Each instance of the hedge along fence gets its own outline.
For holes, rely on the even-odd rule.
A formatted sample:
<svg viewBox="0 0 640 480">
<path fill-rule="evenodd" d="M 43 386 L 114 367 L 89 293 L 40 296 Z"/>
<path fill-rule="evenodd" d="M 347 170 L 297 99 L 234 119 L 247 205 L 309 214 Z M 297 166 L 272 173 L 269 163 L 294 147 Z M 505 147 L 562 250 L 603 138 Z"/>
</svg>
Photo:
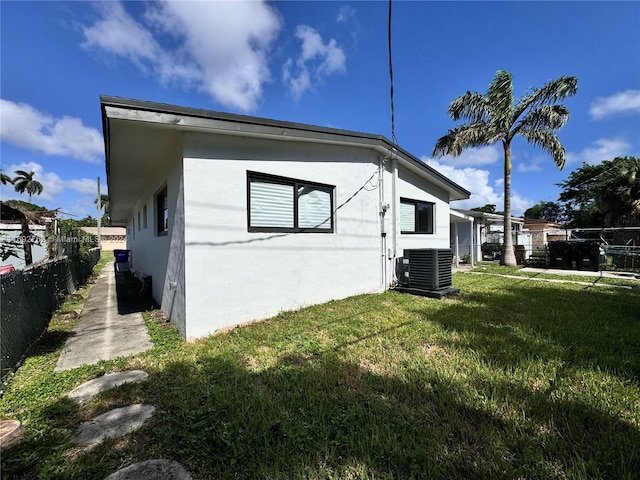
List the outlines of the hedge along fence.
<svg viewBox="0 0 640 480">
<path fill-rule="evenodd" d="M 2 377 L 16 367 L 29 346 L 40 337 L 47 327 L 53 313 L 62 303 L 66 295 L 75 292 L 77 288 L 86 282 L 100 257 L 100 248 L 90 249 L 88 255 L 77 255 L 56 259 L 25 270 L 18 270 L 0 276 L 1 301 L 0 306 L 0 372 Z"/>
</svg>

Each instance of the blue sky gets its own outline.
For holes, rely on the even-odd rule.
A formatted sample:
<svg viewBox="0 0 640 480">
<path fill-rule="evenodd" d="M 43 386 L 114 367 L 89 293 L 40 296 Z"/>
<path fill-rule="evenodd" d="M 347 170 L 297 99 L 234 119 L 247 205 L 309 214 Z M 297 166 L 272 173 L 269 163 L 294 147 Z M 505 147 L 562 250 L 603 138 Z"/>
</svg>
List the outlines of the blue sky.
<svg viewBox="0 0 640 480">
<path fill-rule="evenodd" d="M 99 95 L 104 94 L 382 134 L 391 139 L 386 2 L 19 2 L 1 1 L 0 157 L 3 172 L 13 176 L 15 169 L 33 170 L 46 189 L 34 202 L 79 218 L 95 214 L 96 177 L 106 184 Z M 516 215 L 540 200 L 556 200 L 560 190 L 556 185 L 584 162 L 593 163 L 623 155 L 640 156 L 640 2 L 466 2 L 396 2 L 393 6 L 393 53 L 396 137 L 400 145 L 472 192 L 471 200 L 452 204 L 462 209 L 502 202 L 502 152 L 499 145 L 469 151 L 458 158 L 430 158 L 436 140 L 456 124 L 446 114 L 448 103 L 468 90 L 484 93 L 497 69 L 512 72 L 516 97 L 564 74 L 579 77 L 579 93 L 565 102 L 572 116 L 558 135 L 567 149 L 567 166 L 560 172 L 545 153 L 516 140 L 513 147 L 512 204 Z M 2 186 L 1 199 L 20 198 L 10 187 Z"/>
</svg>

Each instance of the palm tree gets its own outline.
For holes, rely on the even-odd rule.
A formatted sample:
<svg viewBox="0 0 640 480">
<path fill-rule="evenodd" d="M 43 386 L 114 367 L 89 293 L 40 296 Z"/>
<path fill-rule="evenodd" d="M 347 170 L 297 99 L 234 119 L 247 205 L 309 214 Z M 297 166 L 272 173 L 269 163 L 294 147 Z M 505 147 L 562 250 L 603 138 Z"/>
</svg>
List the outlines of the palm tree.
<svg viewBox="0 0 640 480">
<path fill-rule="evenodd" d="M 42 193 L 43 189 L 43 185 L 41 183 L 34 179 L 35 171 L 27 172 L 22 170 L 18 170 L 14 173 L 18 174 L 13 180 L 14 185 L 15 189 L 18 193 L 23 193 L 26 191 L 29 195 L 29 203 L 31 203 L 31 198 L 34 193 L 38 195 Z"/>
<path fill-rule="evenodd" d="M 104 209 L 104 213 L 101 218 L 101 226 L 110 226 L 110 209 L 109 196 L 105 194 L 100 194 L 100 200 L 101 208 Z M 97 205 L 98 202 L 98 198 L 96 198 L 93 203 Z"/>
<path fill-rule="evenodd" d="M 3 173 L 1 169 L 0 170 L 0 183 L 3 185 L 9 184 L 13 184 L 13 179 L 9 176 Z"/>
<path fill-rule="evenodd" d="M 577 78 L 564 76 L 549 82 L 541 88 L 533 88 L 514 104 L 512 76 L 509 72 L 498 70 L 495 75 L 486 93 L 468 92 L 452 101 L 448 109 L 448 114 L 454 121 L 463 120 L 467 122 L 451 130 L 437 141 L 433 153 L 436 158 L 446 155 L 458 156 L 464 149 L 488 145 L 501 141 L 504 152 L 504 252 L 501 261 L 502 265 L 516 265 L 511 228 L 511 144 L 514 137 L 519 134 L 529 143 L 539 147 L 551 155 L 558 168 L 562 170 L 565 160 L 565 150 L 555 133 L 567 122 L 569 115 L 568 108 L 556 102 L 577 93 Z"/>
</svg>

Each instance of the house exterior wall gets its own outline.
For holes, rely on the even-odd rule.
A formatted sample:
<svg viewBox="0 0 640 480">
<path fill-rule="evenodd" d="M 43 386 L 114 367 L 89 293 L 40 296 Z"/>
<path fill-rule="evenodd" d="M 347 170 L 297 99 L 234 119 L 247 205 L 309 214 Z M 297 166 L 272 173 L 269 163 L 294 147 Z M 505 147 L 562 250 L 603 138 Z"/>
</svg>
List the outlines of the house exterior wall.
<svg viewBox="0 0 640 480">
<path fill-rule="evenodd" d="M 167 158 L 160 159 L 153 174 L 142 190 L 140 199 L 136 204 L 127 223 L 127 249 L 131 250 L 131 269 L 138 276 L 152 276 L 152 296 L 161 307 L 168 319 L 178 327 L 182 335 L 186 335 L 185 316 L 184 260 L 184 210 L 181 151 L 181 145 L 175 145 L 174 150 L 167 153 Z M 157 235 L 156 193 L 166 185 L 167 189 L 169 217 L 167 235 Z M 144 209 L 146 205 L 147 216 L 145 229 Z"/>
<path fill-rule="evenodd" d="M 477 245 L 476 241 L 472 242 L 471 236 L 473 231 L 471 222 L 452 222 L 450 225 L 450 247 L 453 253 L 453 261 L 456 261 L 455 254 L 456 242 L 455 235 L 457 226 L 458 242 L 458 261 L 462 262 L 464 257 L 468 255 L 470 260 L 477 261 L 477 253 L 472 250 L 472 245 Z"/>
<path fill-rule="evenodd" d="M 362 293 L 381 291 L 381 242 L 378 191 L 373 188 L 361 190 L 355 197 L 351 198 L 370 178 L 372 186 L 377 182 L 378 158 L 372 150 L 295 142 L 240 139 L 210 135 L 189 134 L 185 141 L 184 180 L 185 184 L 185 259 L 187 302 L 187 337 L 201 337 L 222 328 L 272 316 L 282 311 Z M 248 231 L 247 207 L 247 171 L 251 171 L 334 186 L 334 206 L 339 208 L 334 217 L 334 233 L 261 233 Z"/>
<path fill-rule="evenodd" d="M 110 251 L 118 249 L 126 249 L 127 242 L 126 235 L 126 229 L 121 227 L 101 227 L 101 235 L 100 246 L 103 251 Z M 81 229 L 85 232 L 91 235 L 97 235 L 97 227 L 82 227 Z"/>
<path fill-rule="evenodd" d="M 119 237 L 101 235 L 101 240 L 100 244 L 102 250 L 107 251 L 111 251 L 119 249 L 125 249 L 127 244 L 126 239 L 126 235 L 118 236 Z"/>
<path fill-rule="evenodd" d="M 208 133 L 185 132 L 153 169 L 127 222 L 128 248 L 132 250 L 132 270 L 139 274 L 152 276 L 153 297 L 185 338 L 199 338 L 224 328 L 269 317 L 283 311 L 359 294 L 384 291 L 394 281 L 396 262 L 406 248 L 449 248 L 449 195 L 415 173 L 392 162 L 385 163 L 380 184 L 380 155 L 372 149 L 319 143 L 250 138 Z M 257 233 L 248 231 L 247 171 L 334 186 L 334 233 Z M 434 203 L 434 234 L 401 234 L 399 216 L 400 197 Z M 167 184 L 170 228 L 167 235 L 156 235 L 156 193 Z M 381 225 L 381 201 L 390 205 Z M 142 211 L 147 210 L 146 229 Z"/>
<path fill-rule="evenodd" d="M 434 203 L 434 234 L 402 234 L 400 228 L 400 214 L 392 215 L 391 218 L 395 218 L 398 237 L 398 246 L 397 257 L 402 256 L 403 249 L 430 248 L 449 248 L 450 238 L 449 234 L 450 224 L 449 198 L 447 193 L 433 185 L 423 178 L 407 169 L 398 168 L 396 189 L 397 193 L 397 206 L 399 210 L 400 198 L 406 198 Z"/>
</svg>

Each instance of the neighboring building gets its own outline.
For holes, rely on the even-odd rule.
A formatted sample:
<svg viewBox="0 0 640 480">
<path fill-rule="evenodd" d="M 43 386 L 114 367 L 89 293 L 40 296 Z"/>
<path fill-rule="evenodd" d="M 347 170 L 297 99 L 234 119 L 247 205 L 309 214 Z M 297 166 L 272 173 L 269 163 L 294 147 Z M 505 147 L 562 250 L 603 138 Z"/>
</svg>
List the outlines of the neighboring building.
<svg viewBox="0 0 640 480">
<path fill-rule="evenodd" d="M 57 212 L 53 211 L 38 212 L 25 209 L 21 207 L 12 206 L 5 202 L 0 201 L 0 254 L 11 253 L 4 261 L 0 256 L 0 265 L 5 266 L 12 266 L 16 269 L 25 269 L 25 250 L 24 242 L 27 237 L 24 233 L 26 227 L 28 230 L 28 238 L 31 248 L 32 265 L 49 259 L 49 254 L 47 236 L 47 225 L 52 221 Z"/>
<path fill-rule="evenodd" d="M 282 311 L 359 294 L 385 291 L 394 281 L 396 263 L 405 248 L 449 248 L 449 201 L 468 198 L 470 193 L 382 136 L 364 133 L 103 96 L 101 102 L 112 225 L 126 226 L 133 271 L 152 277 L 152 295 L 185 338 L 197 338 L 231 326 L 269 317 Z"/>
<path fill-rule="evenodd" d="M 548 222 L 544 220 L 525 218 L 524 221 L 524 229 L 530 232 L 532 240 L 532 249 L 535 250 L 543 248 L 551 241 L 565 240 L 569 239 L 571 235 L 570 231 L 563 229 L 560 223 Z"/>
<path fill-rule="evenodd" d="M 100 227 L 100 240 L 99 244 L 101 249 L 105 251 L 110 251 L 118 249 L 127 249 L 127 243 L 126 228 L 122 227 Z M 96 236 L 98 235 L 98 227 L 81 227 L 81 230 L 91 235 Z"/>
<path fill-rule="evenodd" d="M 15 253 L 3 261 L 0 261 L 0 265 L 11 265 L 16 269 L 25 269 L 25 260 L 24 256 L 22 227 L 20 223 L 10 223 L 3 220 L 0 223 L 0 243 L 5 247 L 10 245 L 14 248 L 10 249 Z M 50 258 L 47 246 L 46 229 L 46 225 L 29 224 L 33 264 L 38 263 Z"/>
<path fill-rule="evenodd" d="M 454 254 L 454 261 L 460 262 L 468 258 L 471 263 L 491 259 L 487 256 L 488 248 L 483 256 L 483 245 L 496 249 L 504 242 L 504 218 L 502 214 L 488 213 L 472 210 L 451 209 L 451 222 L 450 227 L 451 242 L 450 246 Z M 524 245 L 528 256 L 531 250 L 529 233 L 523 231 L 524 218 L 511 216 L 513 245 Z"/>
</svg>

